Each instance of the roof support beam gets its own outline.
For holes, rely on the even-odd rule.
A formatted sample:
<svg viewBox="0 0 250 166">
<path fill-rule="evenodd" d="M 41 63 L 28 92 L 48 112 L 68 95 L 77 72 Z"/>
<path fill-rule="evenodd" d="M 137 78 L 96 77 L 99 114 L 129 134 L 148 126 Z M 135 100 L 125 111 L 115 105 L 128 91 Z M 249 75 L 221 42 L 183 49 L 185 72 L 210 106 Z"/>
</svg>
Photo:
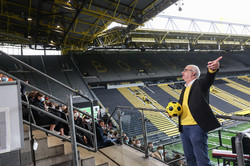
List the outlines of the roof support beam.
<svg viewBox="0 0 250 166">
<path fill-rule="evenodd" d="M 120 3 L 120 0 L 118 0 L 118 2 L 116 6 L 116 8 L 113 14 L 113 17 L 115 17 L 116 13 Z"/>
<path fill-rule="evenodd" d="M 100 16 L 95 22 L 93 25 L 93 26 L 92 26 L 85 32 L 89 33 L 90 31 L 94 26 L 94 25 L 95 25 L 101 20 L 103 20 Z M 85 36 L 81 37 L 81 40 L 79 40 L 79 42 L 77 43 L 82 43 L 81 46 L 82 47 L 83 46 L 83 42 L 81 41 L 83 40 Z M 95 34 L 91 37 L 93 38 L 94 36 L 94 38 L 98 35 L 96 34 Z M 108 11 L 107 10 L 102 13 L 104 14 Z M 97 28 L 96 26 L 95 29 Z M 108 21 L 107 23 L 109 23 Z M 105 26 L 104 25 L 104 27 L 105 27 Z M 100 29 L 101 29 L 101 28 L 100 27 Z"/>
<path fill-rule="evenodd" d="M 168 35 L 169 31 L 167 31 L 159 42 L 160 43 L 162 43 L 166 36 Z"/>
<path fill-rule="evenodd" d="M 115 21 L 120 23 L 123 24 L 127 23 L 127 22 L 131 24 L 134 24 L 138 26 L 141 25 L 135 22 L 129 21 L 128 19 L 124 19 L 117 17 L 110 16 L 109 14 L 103 14 L 99 12 L 93 10 L 83 9 L 82 13 L 88 15 L 101 18 L 109 21 L 114 21 L 115 19 Z"/>
<path fill-rule="evenodd" d="M 31 9 L 32 0 L 30 0 L 29 3 L 28 17 L 28 19 L 32 18 L 30 17 Z M 31 25 L 31 21 L 33 20 L 27 20 L 29 21 L 28 32 L 28 36 L 32 35 L 30 33 Z"/>
<path fill-rule="evenodd" d="M 35 48 L 36 50 L 37 47 L 37 43 L 38 39 L 37 41 L 38 32 L 39 24 L 40 20 L 41 8 L 40 4 L 41 6 L 41 0 L 34 1 L 38 4 L 36 4 L 37 8 L 36 16 L 36 20 L 34 34 Z"/>
<path fill-rule="evenodd" d="M 135 2 L 133 9 L 128 19 L 128 23 L 130 21 L 132 16 L 134 12 L 134 10 L 137 4 L 138 0 L 135 0 L 133 3 Z"/>
<path fill-rule="evenodd" d="M 87 0 L 86 0 L 83 2 L 82 3 L 78 10 L 77 11 L 75 16 L 68 28 L 66 32 L 65 32 L 63 37 L 59 44 L 59 46 L 62 44 L 69 32 L 72 27 L 77 19 L 81 13 L 81 12 L 86 4 L 87 4 Z"/>
<path fill-rule="evenodd" d="M 202 32 L 196 39 L 196 40 L 191 43 L 194 44 L 195 44 L 203 34 Z"/>
<path fill-rule="evenodd" d="M 3 9 L 4 11 L 3 5 L 5 0 L 1 0 L 1 14 L 3 14 Z"/>
<path fill-rule="evenodd" d="M 223 40 L 223 41 L 222 41 L 219 43 L 220 45 L 223 44 L 224 41 L 225 41 L 230 37 L 232 36 L 230 35 L 229 35 L 224 39 Z"/>
<path fill-rule="evenodd" d="M 120 4 L 121 7 L 126 8 L 124 11 L 130 10 L 134 10 L 131 8 L 131 5 L 127 6 Z M 116 3 L 108 0 L 102 0 L 110 3 L 113 5 L 116 5 Z M 138 11 L 137 9 L 136 12 L 140 13 L 139 9 Z"/>
</svg>

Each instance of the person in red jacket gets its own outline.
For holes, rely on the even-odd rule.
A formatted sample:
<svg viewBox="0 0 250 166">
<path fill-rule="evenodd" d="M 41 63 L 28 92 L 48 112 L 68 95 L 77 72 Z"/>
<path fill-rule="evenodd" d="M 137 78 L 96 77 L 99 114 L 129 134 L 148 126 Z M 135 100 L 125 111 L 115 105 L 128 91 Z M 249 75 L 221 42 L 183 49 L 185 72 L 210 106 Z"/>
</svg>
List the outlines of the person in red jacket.
<svg viewBox="0 0 250 166">
<path fill-rule="evenodd" d="M 207 143 L 208 137 L 208 132 L 217 128 L 220 127 L 220 124 L 215 116 L 212 111 L 209 105 L 209 93 L 210 87 L 213 83 L 215 79 L 216 74 L 218 71 L 220 66 L 219 61 L 223 57 L 220 57 L 214 61 L 208 62 L 206 75 L 200 79 L 200 69 L 195 65 L 187 65 L 184 69 L 182 73 L 182 79 L 186 82 L 185 87 L 182 91 L 180 97 L 179 102 L 182 106 L 183 110 L 182 114 L 179 117 L 179 129 L 182 141 L 185 157 L 187 161 L 188 166 L 207 166 L 211 165 L 208 153 L 208 147 Z"/>
</svg>

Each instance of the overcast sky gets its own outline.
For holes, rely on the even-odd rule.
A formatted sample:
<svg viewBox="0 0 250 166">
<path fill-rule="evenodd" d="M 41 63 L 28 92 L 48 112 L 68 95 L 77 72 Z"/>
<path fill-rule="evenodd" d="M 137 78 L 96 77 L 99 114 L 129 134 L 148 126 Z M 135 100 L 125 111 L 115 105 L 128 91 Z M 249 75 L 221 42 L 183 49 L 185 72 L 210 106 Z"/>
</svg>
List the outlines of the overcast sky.
<svg viewBox="0 0 250 166">
<path fill-rule="evenodd" d="M 177 16 L 186 17 L 196 18 L 209 20 L 213 20 L 227 22 L 239 23 L 246 24 L 250 25 L 250 0 L 181 0 L 183 1 L 181 2 L 185 4 L 182 6 L 182 11 L 179 11 L 178 8 L 179 4 L 177 5 L 174 4 L 162 12 L 161 14 Z"/>
<path fill-rule="evenodd" d="M 223 22 L 227 22 L 245 24 L 250 25 L 250 0 L 182 0 L 177 2 L 177 5 L 174 4 L 166 9 L 161 13 L 158 14 L 162 15 L 179 16 L 181 17 L 194 18 L 209 20 L 214 20 Z M 154 18 L 149 21 L 150 25 L 146 25 L 145 28 L 149 28 L 152 26 L 154 26 L 150 28 L 152 28 L 158 29 L 157 25 L 165 26 L 166 22 L 163 20 L 155 18 Z M 112 23 L 108 28 L 108 29 L 115 26 L 119 26 L 120 25 L 116 23 Z M 181 5 L 182 11 L 179 11 L 180 4 L 184 3 Z M 158 28 L 162 30 L 162 27 Z"/>
</svg>

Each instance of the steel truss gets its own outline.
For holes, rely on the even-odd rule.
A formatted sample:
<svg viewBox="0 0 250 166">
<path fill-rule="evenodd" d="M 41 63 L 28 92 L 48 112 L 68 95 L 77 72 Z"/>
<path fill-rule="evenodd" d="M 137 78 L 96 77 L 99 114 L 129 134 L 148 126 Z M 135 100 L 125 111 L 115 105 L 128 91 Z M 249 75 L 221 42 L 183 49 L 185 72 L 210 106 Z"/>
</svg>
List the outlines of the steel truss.
<svg viewBox="0 0 250 166">
<path fill-rule="evenodd" d="M 225 22 L 214 21 L 180 17 L 160 15 L 153 19 L 160 21 L 160 27 L 155 22 L 154 24 L 150 21 L 146 23 L 144 27 L 139 27 L 133 30 L 128 33 L 123 33 L 125 32 L 124 28 L 120 27 L 116 27 L 101 34 L 97 37 L 96 42 L 96 47 L 101 48 L 128 49 L 135 48 L 146 50 L 150 50 L 154 49 L 157 50 L 184 51 L 241 51 L 250 47 L 250 25 Z M 144 28 L 149 27 L 151 28 Z"/>
</svg>

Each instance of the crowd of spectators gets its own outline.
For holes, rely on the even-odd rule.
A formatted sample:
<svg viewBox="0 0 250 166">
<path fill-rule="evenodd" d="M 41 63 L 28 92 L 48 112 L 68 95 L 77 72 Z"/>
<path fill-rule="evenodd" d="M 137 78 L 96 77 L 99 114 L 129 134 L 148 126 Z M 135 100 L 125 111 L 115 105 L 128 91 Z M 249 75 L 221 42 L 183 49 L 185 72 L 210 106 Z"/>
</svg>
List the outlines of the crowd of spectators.
<svg viewBox="0 0 250 166">
<path fill-rule="evenodd" d="M 0 74 L 0 82 L 2 82 L 13 81 L 13 79 L 8 77 L 5 75 L 1 73 Z"/>
<path fill-rule="evenodd" d="M 54 115 L 59 118 L 61 118 L 67 121 L 69 120 L 68 114 L 68 110 L 66 105 L 59 105 L 58 103 L 54 102 L 40 92 L 36 91 L 32 91 L 28 93 L 26 91 L 25 86 L 21 85 L 21 91 L 22 99 L 32 105 L 46 112 Z M 41 111 L 35 110 L 37 109 L 32 109 L 32 114 L 34 118 L 34 122 L 38 125 L 47 129 L 54 134 L 59 135 L 65 138 L 70 138 L 70 130 L 68 125 L 60 121 L 45 114 Z M 114 129 L 110 120 L 109 123 L 104 123 L 104 120 L 100 119 L 95 119 L 95 122 L 98 148 L 106 147 L 109 146 L 114 145 L 120 142 L 118 131 Z M 93 132 L 92 127 L 92 118 L 81 113 L 76 110 L 73 111 L 74 120 L 74 124 L 88 131 Z M 79 129 L 75 128 L 76 137 L 76 141 L 79 143 L 89 147 L 94 147 L 94 139 L 92 135 Z M 27 118 L 26 116 L 26 120 L 28 120 Z M 28 83 L 28 81 L 25 82 Z"/>
<path fill-rule="evenodd" d="M 65 106 L 59 106 L 58 104 L 51 101 L 41 93 L 37 91 L 32 91 L 27 95 L 27 99 L 26 97 L 21 97 L 31 104 L 42 110 L 52 114 L 56 116 L 65 120 L 67 120 L 67 107 Z M 35 109 L 32 109 L 32 111 L 36 125 L 43 126 L 49 126 L 49 131 L 53 133 L 58 135 L 58 134 L 66 138 L 70 138 L 70 136 L 69 136 L 64 133 L 68 133 L 68 126 L 65 124 L 56 119 L 49 116 L 48 116 L 42 112 Z M 22 95 L 26 95 L 26 94 L 22 94 Z"/>
</svg>

